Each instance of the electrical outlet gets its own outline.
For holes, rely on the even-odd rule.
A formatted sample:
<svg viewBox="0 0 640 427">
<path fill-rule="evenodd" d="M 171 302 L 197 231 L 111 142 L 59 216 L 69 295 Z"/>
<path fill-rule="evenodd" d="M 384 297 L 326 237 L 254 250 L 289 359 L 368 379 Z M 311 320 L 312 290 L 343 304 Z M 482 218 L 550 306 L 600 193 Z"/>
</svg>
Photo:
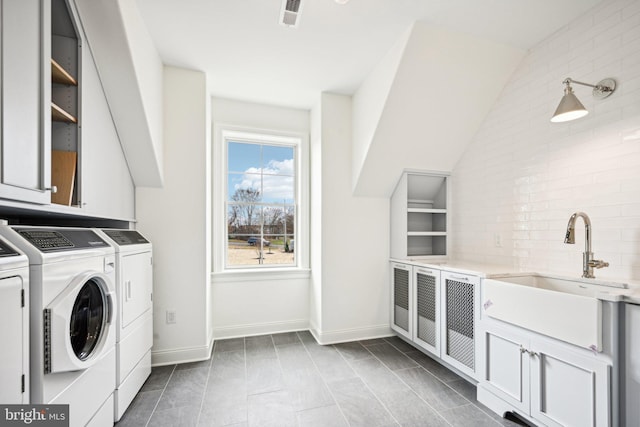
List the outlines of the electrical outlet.
<svg viewBox="0 0 640 427">
<path fill-rule="evenodd" d="M 176 311 L 174 310 L 167 310 L 166 313 L 166 323 L 169 324 L 173 324 L 177 323 L 176 316 Z"/>
<path fill-rule="evenodd" d="M 502 247 L 501 236 L 499 233 L 495 233 L 494 236 L 494 243 L 495 247 Z"/>
</svg>

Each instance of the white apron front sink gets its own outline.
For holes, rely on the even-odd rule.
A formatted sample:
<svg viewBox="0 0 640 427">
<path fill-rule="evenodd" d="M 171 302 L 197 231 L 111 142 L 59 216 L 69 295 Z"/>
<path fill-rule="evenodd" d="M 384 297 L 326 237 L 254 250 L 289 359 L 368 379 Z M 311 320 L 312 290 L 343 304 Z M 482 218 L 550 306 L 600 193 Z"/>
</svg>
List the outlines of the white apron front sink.
<svg viewBox="0 0 640 427">
<path fill-rule="evenodd" d="M 483 311 L 487 316 L 531 330 L 575 345 L 597 351 L 602 351 L 602 304 L 601 299 L 616 300 L 620 290 L 626 288 L 625 284 L 597 281 L 590 279 L 569 279 L 533 274 L 523 274 L 497 278 L 485 279 L 483 283 Z"/>
</svg>

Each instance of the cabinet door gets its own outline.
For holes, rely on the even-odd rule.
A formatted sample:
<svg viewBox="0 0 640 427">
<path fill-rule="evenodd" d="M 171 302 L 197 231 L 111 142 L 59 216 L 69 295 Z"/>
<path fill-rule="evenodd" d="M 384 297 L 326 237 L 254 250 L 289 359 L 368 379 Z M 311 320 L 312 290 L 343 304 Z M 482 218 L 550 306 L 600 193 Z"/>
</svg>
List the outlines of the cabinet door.
<svg viewBox="0 0 640 427">
<path fill-rule="evenodd" d="M 81 193 L 80 200 L 82 209 L 92 215 L 123 219 L 131 219 L 135 217 L 134 206 L 134 186 L 124 154 L 112 118 L 91 53 L 89 49 L 83 49 L 82 62 L 83 102 L 81 106 L 81 113 L 83 124 L 81 131 Z"/>
<path fill-rule="evenodd" d="M 529 378 L 530 357 L 528 350 L 528 339 L 518 334 L 497 326 L 488 325 L 483 332 L 484 360 L 484 370 L 481 380 L 483 386 L 524 414 L 529 414 L 530 389 Z"/>
<path fill-rule="evenodd" d="M 409 265 L 394 263 L 392 265 L 392 292 L 391 299 L 392 303 L 391 312 L 391 326 L 393 330 L 411 340 L 413 339 L 412 316 L 413 299 L 412 296 L 412 267 Z"/>
<path fill-rule="evenodd" d="M 422 348 L 440 358 L 440 271 L 418 267 L 414 267 L 413 272 L 414 295 L 415 307 L 414 326 L 415 338 L 414 342 Z"/>
<path fill-rule="evenodd" d="M 580 427 L 604 427 L 610 425 L 610 407 L 609 400 L 610 378 L 610 367 L 606 362 L 577 354 L 546 342 L 532 341 L 531 372 L 531 416 L 549 426 Z"/>
<path fill-rule="evenodd" d="M 125 328 L 131 323 L 151 308 L 152 303 L 151 299 L 152 289 L 152 265 L 150 252 L 145 252 L 127 255 L 122 258 L 121 271 L 121 284 L 123 288 L 121 292 L 122 327 Z"/>
<path fill-rule="evenodd" d="M 476 327 L 479 320 L 479 277 L 471 276 L 442 271 L 442 283 L 441 306 L 443 312 L 441 318 L 442 359 L 472 377 L 476 379 L 476 354 L 478 346 L 476 344 Z"/>
<path fill-rule="evenodd" d="M 50 195 L 45 189 L 50 184 L 50 162 L 49 139 L 50 118 L 49 105 L 50 91 L 45 83 L 45 77 L 50 78 L 50 63 L 44 59 L 49 55 L 50 49 L 47 36 L 49 25 L 49 3 L 42 0 L 2 0 L 0 29 L 2 40 L 1 76 L 2 80 L 1 103 L 1 164 L 0 197 L 10 199 L 36 203 L 49 203 Z"/>
<path fill-rule="evenodd" d="M 22 391 L 22 376 L 27 372 L 28 348 L 28 326 L 26 314 L 26 309 L 22 305 L 22 299 L 23 281 L 18 277 L 11 277 L 0 280 L 0 322 L 3 326 L 0 330 L 0 338 L 3 348 L 0 354 L 0 395 L 0 401 L 4 404 L 17 404 L 28 403 L 29 399 L 28 393 Z"/>
<path fill-rule="evenodd" d="M 624 400 L 624 412 L 622 415 L 624 421 L 621 425 L 632 426 L 640 425 L 640 391 L 640 358 L 637 356 L 640 355 L 640 305 L 627 303 L 624 310 L 625 314 L 624 329 L 624 367 L 623 390 L 622 397 Z"/>
</svg>

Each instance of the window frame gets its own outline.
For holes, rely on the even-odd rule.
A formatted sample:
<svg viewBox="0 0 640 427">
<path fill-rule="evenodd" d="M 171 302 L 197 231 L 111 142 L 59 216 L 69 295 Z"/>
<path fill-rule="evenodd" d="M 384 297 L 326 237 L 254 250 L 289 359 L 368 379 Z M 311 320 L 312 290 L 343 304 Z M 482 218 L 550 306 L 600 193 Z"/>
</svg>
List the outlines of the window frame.
<svg viewBox="0 0 640 427">
<path fill-rule="evenodd" d="M 309 167 L 308 154 L 309 140 L 307 135 L 301 133 L 258 129 L 226 125 L 214 125 L 214 147 L 213 154 L 214 158 L 213 189 L 213 242 L 222 242 L 213 245 L 213 273 L 228 275 L 252 273 L 251 275 L 297 272 L 309 269 Z M 229 174 L 228 165 L 228 142 L 241 142 L 273 145 L 294 146 L 295 194 L 295 241 L 294 264 L 264 264 L 233 266 L 227 265 L 228 256 L 227 195 Z"/>
</svg>

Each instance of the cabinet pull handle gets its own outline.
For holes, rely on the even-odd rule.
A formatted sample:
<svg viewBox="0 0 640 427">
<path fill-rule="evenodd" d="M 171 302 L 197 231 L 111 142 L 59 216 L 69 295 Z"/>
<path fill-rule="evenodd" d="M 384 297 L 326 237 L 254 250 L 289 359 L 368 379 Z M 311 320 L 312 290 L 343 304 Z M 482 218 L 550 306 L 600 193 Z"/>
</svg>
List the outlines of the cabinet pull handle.
<svg viewBox="0 0 640 427">
<path fill-rule="evenodd" d="M 469 278 L 468 277 L 453 275 L 450 276 L 450 278 L 457 280 L 468 282 L 469 280 Z"/>
<path fill-rule="evenodd" d="M 416 270 L 420 273 L 430 274 L 432 275 L 434 274 L 432 270 L 420 269 Z"/>
<path fill-rule="evenodd" d="M 540 355 L 539 353 L 525 348 L 521 346 L 520 349 L 521 354 L 527 353 L 528 354 L 533 357 L 539 357 Z"/>
<path fill-rule="evenodd" d="M 47 191 L 51 191 L 51 193 L 57 193 L 58 189 L 57 190 L 57 186 L 53 186 L 45 188 L 42 190 Z"/>
</svg>

